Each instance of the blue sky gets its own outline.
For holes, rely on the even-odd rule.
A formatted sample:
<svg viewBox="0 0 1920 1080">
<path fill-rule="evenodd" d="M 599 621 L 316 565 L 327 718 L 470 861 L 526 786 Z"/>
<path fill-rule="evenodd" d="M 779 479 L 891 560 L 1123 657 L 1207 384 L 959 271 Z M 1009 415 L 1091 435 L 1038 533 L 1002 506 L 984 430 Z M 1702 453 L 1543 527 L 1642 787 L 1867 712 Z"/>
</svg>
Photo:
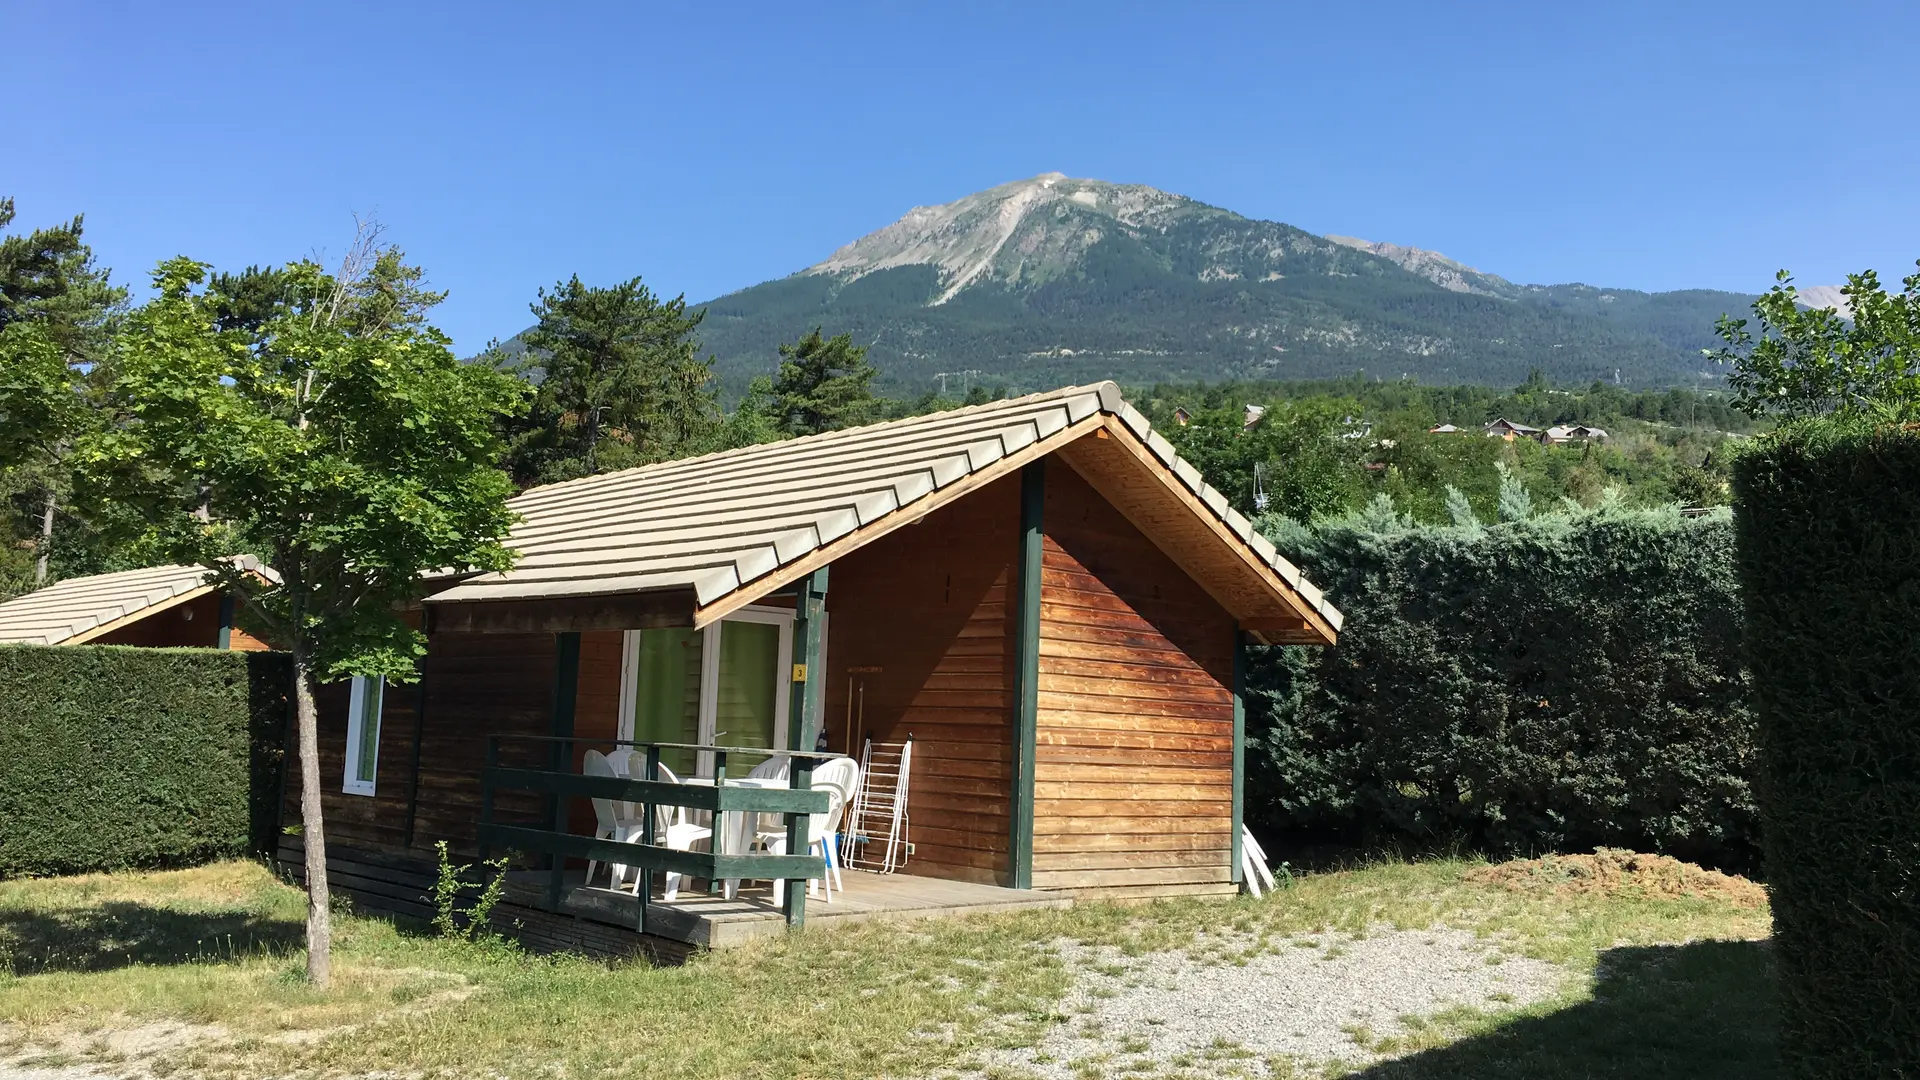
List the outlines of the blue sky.
<svg viewBox="0 0 1920 1080">
<path fill-rule="evenodd" d="M 375 215 L 451 297 L 436 319 L 465 352 L 524 327 L 536 287 L 574 272 L 597 284 L 640 274 L 658 291 L 701 300 L 799 269 L 909 209 L 1043 172 L 1149 184 L 1303 228 L 1428 247 L 1517 281 L 1759 290 L 1781 266 L 1816 284 L 1869 265 L 1897 276 L 1920 257 L 1920 142 L 1907 125 L 1920 83 L 1920 5 L 1909 3 L 1454 3 L 734 5 L 546 4 L 123 5 L 0 1 L 13 103 L 0 163 L 0 194 L 14 194 L 27 227 L 84 211 L 94 248 L 122 279 L 142 282 L 155 261 L 182 252 L 228 269 L 341 250 L 356 212 Z"/>
</svg>

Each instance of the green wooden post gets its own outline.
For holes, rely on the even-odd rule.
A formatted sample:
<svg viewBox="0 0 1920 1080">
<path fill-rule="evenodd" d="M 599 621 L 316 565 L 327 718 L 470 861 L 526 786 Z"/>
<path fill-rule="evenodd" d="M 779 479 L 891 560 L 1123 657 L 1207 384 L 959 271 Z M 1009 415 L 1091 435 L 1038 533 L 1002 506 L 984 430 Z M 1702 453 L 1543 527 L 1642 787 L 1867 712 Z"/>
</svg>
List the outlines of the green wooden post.
<svg viewBox="0 0 1920 1080">
<path fill-rule="evenodd" d="M 489 834 L 488 827 L 493 824 L 495 787 L 490 779 L 483 781 L 479 821 L 479 858 L 483 867 L 491 855 L 491 843 L 487 838 Z M 483 760 L 483 777 L 499 765 L 498 735 L 487 735 Z"/>
<path fill-rule="evenodd" d="M 795 583 L 795 609 L 792 639 L 792 676 L 789 688 L 789 727 L 787 745 L 788 750 L 814 752 L 821 729 L 817 695 L 811 692 L 815 682 L 826 677 L 821 667 L 823 614 L 829 576 L 828 567 L 822 566 Z M 786 884 L 785 909 L 789 926 L 804 925 L 807 882 L 789 880 Z M 788 814 L 787 819 L 787 854 L 806 855 L 810 831 L 808 815 Z M 798 789 L 811 788 L 812 759 L 795 759 L 789 761 L 789 786 Z"/>
<path fill-rule="evenodd" d="M 1031 888 L 1033 858 L 1035 769 L 1037 734 L 1037 694 L 1046 462 L 1044 458 L 1028 465 L 1022 470 L 1018 600 L 1013 677 L 1014 727 L 1014 778 L 1011 809 L 1010 868 L 1014 888 Z"/>
<path fill-rule="evenodd" d="M 580 632 L 560 632 L 555 635 L 555 664 L 550 734 L 560 741 L 553 741 L 549 768 L 554 772 L 568 772 L 571 768 L 571 753 L 576 711 L 581 639 Z M 547 899 L 549 910 L 559 911 L 564 890 L 565 857 L 550 854 Z M 555 794 L 550 797 L 550 827 L 553 832 L 564 833 L 568 830 L 569 800 Z"/>
<path fill-rule="evenodd" d="M 713 783 L 717 792 L 726 786 L 727 768 L 727 753 L 723 750 L 716 750 L 714 754 L 714 764 Z M 724 835 L 722 814 L 716 811 L 712 816 L 712 837 L 710 843 L 710 849 L 716 853 L 720 852 Z M 709 879 L 709 895 L 721 895 L 723 891 L 722 879 L 715 877 Z"/>
<path fill-rule="evenodd" d="M 222 593 L 219 607 L 219 623 L 217 631 L 217 650 L 229 650 L 231 646 L 231 636 L 236 614 L 236 597 L 230 591 Z"/>
<path fill-rule="evenodd" d="M 788 879 L 785 884 L 785 911 L 787 924 L 791 927 L 804 926 L 808 881 Z M 787 823 L 786 853 L 790 855 L 805 855 L 807 851 L 810 828 L 810 815 L 789 813 L 786 817 Z M 801 790 L 811 789 L 812 759 L 795 758 L 790 763 L 790 788 Z"/>
<path fill-rule="evenodd" d="M 814 682 L 825 678 L 825 672 L 819 669 L 822 650 L 822 619 L 828 584 L 828 568 L 823 566 L 794 583 L 795 609 L 792 638 L 792 679 L 789 690 L 789 727 L 787 749 L 810 752 L 815 750 L 821 727 L 817 696 L 810 692 Z"/>
<path fill-rule="evenodd" d="M 1244 693 L 1246 658 L 1245 640 L 1236 623 L 1233 639 L 1232 682 L 1232 795 L 1230 861 L 1230 881 L 1242 883 L 1245 761 L 1245 720 Z"/>
<path fill-rule="evenodd" d="M 647 910 L 653 883 L 653 873 L 650 867 L 642 866 L 639 870 L 637 932 L 647 933 Z M 665 842 L 663 838 L 657 835 L 657 812 L 655 803 L 647 802 L 643 804 L 643 818 L 644 842 L 650 846 Z M 643 778 L 649 782 L 659 781 L 660 749 L 657 745 L 649 745 L 646 752 Z M 718 825 L 716 821 L 713 836 L 718 837 Z M 710 841 L 710 850 L 718 851 Z"/>
</svg>

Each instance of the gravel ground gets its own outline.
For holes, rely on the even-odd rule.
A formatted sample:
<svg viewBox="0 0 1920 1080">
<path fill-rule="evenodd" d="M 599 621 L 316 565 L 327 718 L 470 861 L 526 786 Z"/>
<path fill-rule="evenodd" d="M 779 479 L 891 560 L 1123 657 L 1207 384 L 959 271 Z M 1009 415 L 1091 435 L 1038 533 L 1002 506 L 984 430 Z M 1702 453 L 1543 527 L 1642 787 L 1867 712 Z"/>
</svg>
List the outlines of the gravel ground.
<svg viewBox="0 0 1920 1080">
<path fill-rule="evenodd" d="M 989 1054 L 985 1064 L 1021 1075 L 1073 1080 L 1079 1062 L 1128 1073 L 1194 1068 L 1217 1074 L 1235 1060 L 1255 1076 L 1267 1073 L 1267 1060 L 1282 1057 L 1301 1065 L 1368 1061 L 1377 1056 L 1361 1043 L 1406 1032 L 1401 1017 L 1425 1017 L 1459 1005 L 1485 1010 L 1511 1009 L 1552 998 L 1566 987 L 1570 973 L 1550 963 L 1504 955 L 1471 933 L 1437 928 L 1417 931 L 1378 930 L 1358 939 L 1332 934 L 1277 939 L 1243 964 L 1221 959 L 1195 960 L 1193 954 L 1242 953 L 1250 942 L 1215 939 L 1193 950 L 1129 957 L 1111 948 L 1087 948 L 1071 942 L 1056 946 L 1060 955 L 1079 972 L 1075 989 L 1061 1005 L 1069 1021 L 1057 1027 L 1038 1046 Z"/>
</svg>

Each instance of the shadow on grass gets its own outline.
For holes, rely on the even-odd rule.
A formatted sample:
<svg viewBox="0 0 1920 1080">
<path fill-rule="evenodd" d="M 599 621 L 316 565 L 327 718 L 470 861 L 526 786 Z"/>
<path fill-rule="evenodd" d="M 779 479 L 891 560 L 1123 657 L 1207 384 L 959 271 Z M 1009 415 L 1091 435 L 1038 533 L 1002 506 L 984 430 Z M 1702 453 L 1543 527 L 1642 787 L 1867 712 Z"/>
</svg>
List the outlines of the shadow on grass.
<svg viewBox="0 0 1920 1080">
<path fill-rule="evenodd" d="M 50 972 L 99 972 L 137 964 L 163 965 L 215 960 L 293 949 L 304 945 L 304 927 L 296 922 L 243 912 L 194 913 L 130 902 L 112 902 L 78 911 L 52 913 L 24 911 L 0 911 L 0 964 L 20 976 Z"/>
<path fill-rule="evenodd" d="M 1612 949 L 1603 953 L 1593 1000 L 1541 1017 L 1518 1020 L 1489 1033 L 1380 1064 L 1353 1075 L 1371 1080 L 1551 1080 L 1555 1078 L 1630 1077 L 1648 1080 L 1715 1080 L 1719 1078 L 1769 1078 L 1781 1075 L 1775 1042 L 1776 1010 L 1770 954 L 1766 943 L 1745 941 Z"/>
</svg>

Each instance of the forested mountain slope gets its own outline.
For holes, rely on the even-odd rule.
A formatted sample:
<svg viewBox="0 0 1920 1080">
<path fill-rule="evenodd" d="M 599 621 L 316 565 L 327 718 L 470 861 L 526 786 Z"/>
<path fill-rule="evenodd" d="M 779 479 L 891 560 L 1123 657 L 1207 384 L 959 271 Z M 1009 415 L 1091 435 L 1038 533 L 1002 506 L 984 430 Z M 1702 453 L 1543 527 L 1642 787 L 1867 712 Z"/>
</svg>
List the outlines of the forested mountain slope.
<svg viewBox="0 0 1920 1080">
<path fill-rule="evenodd" d="M 943 371 L 1023 389 L 1108 377 L 1127 381 L 1317 378 L 1355 373 L 1453 383 L 1512 384 L 1539 367 L 1556 383 L 1618 378 L 1632 385 L 1702 385 L 1719 377 L 1700 351 L 1713 345 L 1712 322 L 1722 312 L 1744 313 L 1750 297 L 1703 290 L 1653 294 L 1580 285 L 1521 286 L 1418 249 L 1318 236 L 1282 223 L 1256 220 L 1156 189 L 1047 175 L 986 190 L 942 206 L 919 208 L 808 269 L 710 301 L 700 335 L 730 388 L 773 368 L 776 346 L 819 324 L 830 333 L 851 332 L 896 389 L 917 391 Z"/>
</svg>

